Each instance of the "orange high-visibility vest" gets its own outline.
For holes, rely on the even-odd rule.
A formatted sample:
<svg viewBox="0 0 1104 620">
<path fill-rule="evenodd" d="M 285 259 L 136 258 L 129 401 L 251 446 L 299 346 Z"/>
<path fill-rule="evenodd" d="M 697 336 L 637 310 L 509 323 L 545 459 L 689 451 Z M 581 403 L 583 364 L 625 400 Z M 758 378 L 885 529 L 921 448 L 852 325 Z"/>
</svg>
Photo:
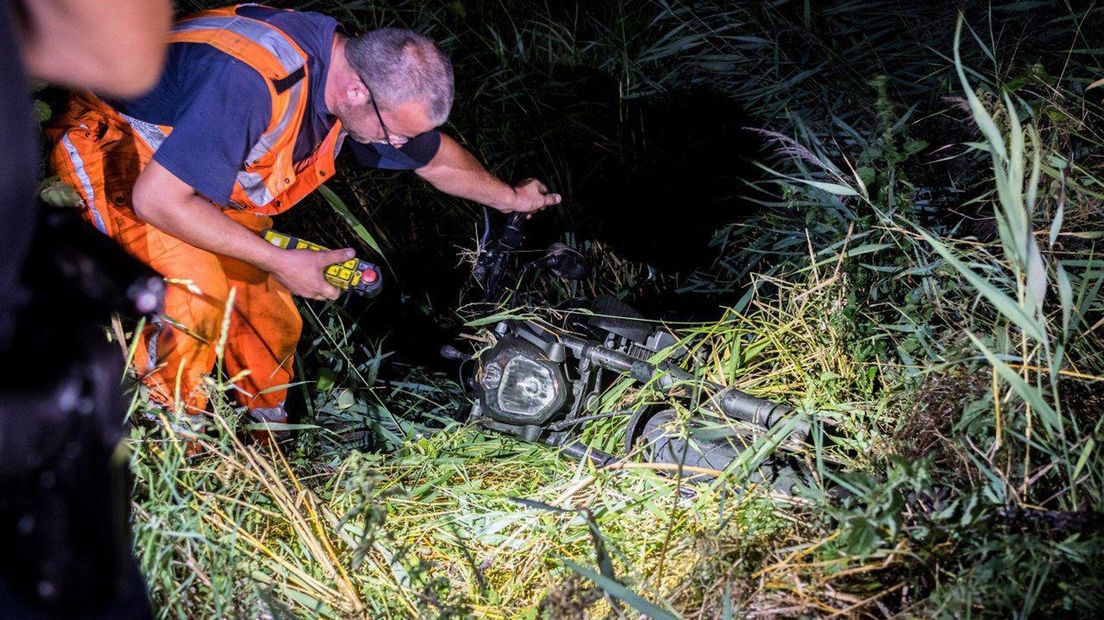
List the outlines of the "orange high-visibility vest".
<svg viewBox="0 0 1104 620">
<path fill-rule="evenodd" d="M 239 15 L 237 5 L 202 12 L 183 19 L 174 25 L 168 42 L 207 44 L 245 63 L 265 78 L 271 100 L 271 121 L 259 140 L 251 147 L 231 193 L 230 206 L 260 215 L 272 215 L 285 211 L 334 175 L 334 158 L 345 135 L 339 120 L 308 159 L 297 163 L 293 161 L 293 155 L 309 97 L 308 85 L 315 76 L 310 75 L 307 55 L 285 32 L 266 22 Z M 155 151 L 172 131 L 172 127 L 154 124 L 121 114 L 137 135 Z"/>
</svg>

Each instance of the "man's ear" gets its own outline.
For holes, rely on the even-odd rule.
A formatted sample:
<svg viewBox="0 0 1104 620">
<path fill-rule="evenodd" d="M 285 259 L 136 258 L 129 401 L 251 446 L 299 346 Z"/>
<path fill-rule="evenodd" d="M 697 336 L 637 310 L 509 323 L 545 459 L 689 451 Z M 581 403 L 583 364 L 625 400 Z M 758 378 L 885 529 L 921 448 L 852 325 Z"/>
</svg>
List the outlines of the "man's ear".
<svg viewBox="0 0 1104 620">
<path fill-rule="evenodd" d="M 352 75 L 346 84 L 345 93 L 345 97 L 348 103 L 353 107 L 360 107 L 368 103 L 370 98 L 366 87 L 362 81 L 357 76 Z"/>
</svg>

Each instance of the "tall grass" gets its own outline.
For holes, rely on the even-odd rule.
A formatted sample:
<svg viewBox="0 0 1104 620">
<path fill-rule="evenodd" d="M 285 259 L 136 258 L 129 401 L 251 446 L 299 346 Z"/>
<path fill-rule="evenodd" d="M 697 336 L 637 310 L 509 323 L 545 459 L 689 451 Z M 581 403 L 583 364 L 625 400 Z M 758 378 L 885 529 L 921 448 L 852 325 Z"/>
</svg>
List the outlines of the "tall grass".
<svg viewBox="0 0 1104 620">
<path fill-rule="evenodd" d="M 599 268 L 590 282 L 540 289 L 548 298 L 600 292 L 637 296 L 658 285 L 727 303 L 705 324 L 674 323 L 703 378 L 789 403 L 816 422 L 816 444 L 804 456 L 823 482 L 851 490 L 846 500 L 784 500 L 747 485 L 737 466 L 711 483 L 690 482 L 633 464 L 603 471 L 561 460 L 551 449 L 491 436 L 452 421 L 467 403 L 455 378 L 394 361 L 385 336 L 341 307 L 303 305 L 308 327 L 298 371 L 308 416 L 296 449 L 284 454 L 238 441 L 239 412 L 226 402 L 227 379 L 216 377 L 204 457 L 187 458 L 185 440 L 161 425 L 139 425 L 132 431 L 136 548 L 162 617 L 520 617 L 971 616 L 1092 615 L 1101 609 L 1101 536 L 1082 511 L 1104 511 L 1100 382 L 1104 376 L 1099 336 L 1104 268 L 1097 251 L 1102 204 L 1100 108 L 1085 89 L 1104 67 L 1090 35 L 1102 12 L 1055 3 L 1005 2 L 968 10 L 964 20 L 949 6 L 882 1 L 745 3 L 657 1 L 606 5 L 517 3 L 302 3 L 362 27 L 395 24 L 425 29 L 453 52 L 463 91 L 451 128 L 504 176 L 540 171 L 568 196 L 638 164 L 632 145 L 649 141 L 653 127 L 631 107 L 707 89 L 742 105 L 768 151 L 756 154 L 760 173 L 737 190 L 759 210 L 721 226 L 696 273 L 665 273 L 623 258 L 582 229 L 573 234 Z M 419 235 L 473 230 L 470 210 L 382 172 L 344 175 L 325 198 L 339 214 L 287 222 L 327 245 L 374 243 L 401 276 L 412 267 L 403 249 Z M 611 411 L 666 397 L 623 382 L 602 397 Z M 611 419 L 592 425 L 583 436 L 596 447 L 620 451 L 624 424 Z M 452 315 L 456 296 L 428 304 L 433 311 Z M 595 205 L 568 205 L 564 223 Z M 688 217 L 697 205 L 679 205 L 671 216 Z M 709 413 L 680 405 L 682 419 Z"/>
</svg>

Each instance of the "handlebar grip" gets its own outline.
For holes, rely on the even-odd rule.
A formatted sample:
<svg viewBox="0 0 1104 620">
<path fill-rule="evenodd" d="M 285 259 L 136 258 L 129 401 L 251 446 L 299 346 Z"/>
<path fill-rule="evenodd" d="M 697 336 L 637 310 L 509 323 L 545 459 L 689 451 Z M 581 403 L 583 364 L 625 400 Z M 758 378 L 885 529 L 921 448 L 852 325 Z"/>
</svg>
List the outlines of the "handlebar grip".
<svg viewBox="0 0 1104 620">
<path fill-rule="evenodd" d="M 506 226 L 510 228 L 520 229 L 523 225 L 526 218 L 526 214 L 522 212 L 512 212 L 508 217 Z"/>
<path fill-rule="evenodd" d="M 597 467 L 605 467 L 617 461 L 617 458 L 610 454 L 596 449 L 591 448 L 578 441 L 573 441 L 561 446 L 562 454 L 572 459 L 579 461 L 587 459 Z"/>
<path fill-rule="evenodd" d="M 725 415 L 754 424 L 769 430 L 782 423 L 791 416 L 793 410 L 788 406 L 752 396 L 734 388 L 726 388 L 716 395 L 713 399 L 715 405 Z M 790 435 L 792 439 L 803 440 L 808 436 L 810 429 L 808 422 L 801 422 L 795 426 Z"/>
<path fill-rule="evenodd" d="M 500 236 L 499 241 L 501 249 L 511 252 L 519 251 L 524 243 L 523 230 L 526 219 L 526 214 L 519 212 L 515 212 L 510 214 Z"/>
</svg>

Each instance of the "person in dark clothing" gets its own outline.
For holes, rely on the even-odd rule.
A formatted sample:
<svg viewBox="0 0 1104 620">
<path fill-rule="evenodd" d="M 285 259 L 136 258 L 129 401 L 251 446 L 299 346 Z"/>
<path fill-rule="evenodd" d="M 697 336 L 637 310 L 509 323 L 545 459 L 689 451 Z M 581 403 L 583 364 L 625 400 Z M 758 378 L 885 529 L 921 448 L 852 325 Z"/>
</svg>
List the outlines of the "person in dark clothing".
<svg viewBox="0 0 1104 620">
<path fill-rule="evenodd" d="M 8 8 L 4 6 L 4 11 L 0 13 L 0 80 L 6 86 L 0 89 L 0 155 L 0 216 L 8 232 L 7 242 L 0 245 L 0 290 L 5 292 L 0 298 L 0 350 L 7 350 L 14 331 L 14 313 L 27 302 L 27 293 L 20 285 L 22 266 L 30 241 L 35 219 L 33 192 L 36 184 L 37 160 L 33 155 L 38 145 L 30 98 L 29 83 L 24 71 Z"/>
<path fill-rule="evenodd" d="M 27 294 L 19 280 L 35 220 L 33 193 L 36 183 L 39 148 L 31 104 L 29 77 L 64 86 L 80 87 L 118 97 L 135 97 L 154 87 L 163 65 L 168 31 L 171 21 L 171 3 L 166 0 L 145 1 L 141 0 L 1 0 L 0 9 L 0 131 L 0 219 L 7 233 L 0 247 L 0 348 L 9 340 L 14 329 L 14 312 L 27 302 Z"/>
<path fill-rule="evenodd" d="M 0 191 L 0 214 L 6 235 L 0 249 L 0 443 L 0 618 L 149 618 L 149 604 L 130 549 L 125 463 L 112 456 L 122 436 L 125 411 L 119 381 L 121 367 L 111 354 L 88 308 L 60 307 L 58 300 L 84 301 L 77 292 L 51 291 L 66 283 L 45 280 L 31 266 L 56 255 L 79 257 L 69 265 L 88 266 L 89 255 L 80 248 L 42 243 L 34 231 L 55 219 L 39 211 L 35 197 L 40 152 L 32 105 L 30 77 L 122 97 L 137 96 L 154 85 L 162 66 L 172 7 L 168 0 L 0 0 Z"/>
</svg>

